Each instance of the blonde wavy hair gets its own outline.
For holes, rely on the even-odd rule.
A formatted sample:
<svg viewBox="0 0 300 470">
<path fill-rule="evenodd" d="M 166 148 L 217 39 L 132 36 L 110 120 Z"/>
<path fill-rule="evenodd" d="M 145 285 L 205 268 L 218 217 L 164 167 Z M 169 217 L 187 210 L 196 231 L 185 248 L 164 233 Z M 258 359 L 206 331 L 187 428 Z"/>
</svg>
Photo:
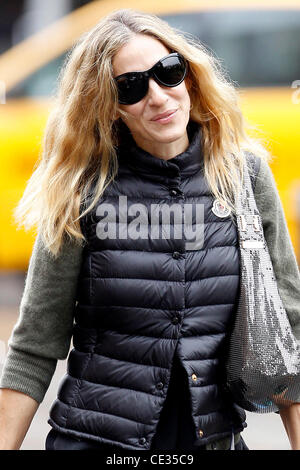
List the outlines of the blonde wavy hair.
<svg viewBox="0 0 300 470">
<path fill-rule="evenodd" d="M 95 205 L 105 189 L 114 179 L 118 170 L 117 148 L 119 144 L 118 120 L 127 117 L 127 113 L 119 108 L 117 89 L 113 79 L 112 61 L 115 54 L 137 34 L 146 34 L 158 39 L 170 50 L 175 50 L 183 55 L 189 63 L 189 71 L 186 79 L 192 105 L 190 118 L 201 125 L 205 175 L 212 194 L 235 213 L 234 200 L 235 191 L 239 191 L 243 175 L 244 151 L 247 150 L 268 161 L 270 156 L 258 139 L 250 138 L 246 132 L 246 122 L 239 107 L 237 91 L 232 83 L 226 79 L 219 62 L 196 38 L 172 27 L 165 21 L 156 16 L 129 9 L 115 11 L 104 18 L 91 30 L 83 35 L 70 52 L 60 73 L 58 90 L 55 99 L 55 105 L 46 125 L 42 153 L 14 212 L 15 220 L 28 229 L 36 225 L 47 248 L 54 256 L 58 254 L 65 238 L 81 243 L 85 241 L 80 224 L 80 218 L 86 215 Z M 117 112 L 121 118 L 116 119 Z M 91 196 L 92 183 L 94 187 Z"/>
</svg>

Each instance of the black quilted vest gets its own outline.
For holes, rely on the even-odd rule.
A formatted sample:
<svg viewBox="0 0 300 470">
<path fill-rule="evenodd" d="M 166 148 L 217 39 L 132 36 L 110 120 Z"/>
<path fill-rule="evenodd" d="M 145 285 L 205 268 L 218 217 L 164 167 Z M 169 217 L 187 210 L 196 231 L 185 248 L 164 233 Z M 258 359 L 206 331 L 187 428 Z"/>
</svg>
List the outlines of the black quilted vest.
<svg viewBox="0 0 300 470">
<path fill-rule="evenodd" d="M 153 156 L 139 148 L 129 134 L 118 149 L 119 172 L 95 207 L 82 221 L 82 229 L 87 240 L 84 250 L 78 285 L 72 350 L 69 355 L 67 373 L 61 381 L 57 398 L 51 407 L 49 423 L 52 427 L 71 436 L 138 450 L 149 450 L 167 394 L 173 357 L 176 353 L 188 376 L 192 414 L 195 425 L 195 445 L 203 445 L 242 430 L 245 426 L 245 412 L 235 405 L 223 387 L 224 374 L 223 359 L 239 291 L 239 256 L 237 227 L 230 216 L 221 217 L 212 211 L 214 200 L 203 174 L 203 159 L 201 151 L 201 127 L 190 120 L 188 130 L 190 144 L 186 151 L 166 161 Z M 178 204 L 183 217 L 187 204 L 203 206 L 203 244 L 198 248 L 187 248 L 185 236 L 175 236 L 174 218 L 170 220 L 170 235 L 154 237 L 145 231 L 145 217 L 141 218 L 140 233 L 131 224 L 147 207 L 148 221 L 154 204 L 174 205 Z M 126 196 L 128 210 L 126 223 L 119 208 L 120 196 Z M 105 227 L 112 229 L 108 238 L 99 227 L 101 221 L 106 221 Z M 115 219 L 105 211 L 106 204 L 115 209 Z M 195 230 L 196 216 L 193 212 L 192 225 Z M 116 227 L 116 237 L 111 236 Z"/>
</svg>

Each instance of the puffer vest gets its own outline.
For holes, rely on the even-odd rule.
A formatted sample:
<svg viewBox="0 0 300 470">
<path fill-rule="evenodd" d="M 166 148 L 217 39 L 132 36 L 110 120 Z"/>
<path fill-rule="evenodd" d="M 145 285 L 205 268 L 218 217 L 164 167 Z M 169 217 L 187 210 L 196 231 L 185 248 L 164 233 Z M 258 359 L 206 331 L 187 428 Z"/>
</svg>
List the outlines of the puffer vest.
<svg viewBox="0 0 300 470">
<path fill-rule="evenodd" d="M 106 189 L 94 209 L 82 220 L 82 230 L 86 238 L 77 290 L 77 299 L 74 314 L 73 348 L 69 354 L 67 372 L 60 384 L 57 398 L 51 407 L 49 423 L 54 429 L 72 436 L 114 445 L 124 449 L 149 450 L 167 394 L 173 360 L 176 354 L 188 376 L 192 416 L 195 426 L 195 445 L 204 445 L 243 430 L 246 425 L 245 412 L 234 403 L 224 387 L 224 358 L 228 336 L 237 304 L 239 289 L 239 253 L 237 228 L 233 218 L 217 207 L 204 176 L 201 126 L 190 120 L 187 128 L 190 142 L 186 151 L 168 160 L 157 158 L 138 147 L 129 132 L 123 144 L 118 147 L 119 170 L 116 178 Z M 195 243 L 182 226 L 189 214 L 190 228 L 202 234 Z M 159 208 L 171 208 L 175 203 L 176 210 L 170 216 L 170 224 L 166 223 L 166 213 L 156 218 Z"/>
</svg>

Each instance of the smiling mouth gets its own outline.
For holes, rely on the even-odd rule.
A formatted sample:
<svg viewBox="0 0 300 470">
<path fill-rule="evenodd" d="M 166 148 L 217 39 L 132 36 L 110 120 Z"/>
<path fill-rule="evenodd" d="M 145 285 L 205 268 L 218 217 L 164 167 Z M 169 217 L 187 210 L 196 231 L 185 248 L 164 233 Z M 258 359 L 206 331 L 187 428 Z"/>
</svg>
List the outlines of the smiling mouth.
<svg viewBox="0 0 300 470">
<path fill-rule="evenodd" d="M 177 112 L 177 110 L 174 111 L 168 115 L 162 118 L 158 119 L 157 119 L 151 122 L 163 123 L 168 122 L 169 122 Z"/>
</svg>

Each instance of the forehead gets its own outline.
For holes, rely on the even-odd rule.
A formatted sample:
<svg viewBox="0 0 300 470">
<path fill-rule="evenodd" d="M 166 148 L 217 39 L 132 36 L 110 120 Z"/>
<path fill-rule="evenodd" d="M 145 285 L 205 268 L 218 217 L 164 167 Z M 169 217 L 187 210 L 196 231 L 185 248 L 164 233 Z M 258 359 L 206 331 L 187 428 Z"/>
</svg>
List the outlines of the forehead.
<svg viewBox="0 0 300 470">
<path fill-rule="evenodd" d="M 146 35 L 136 35 L 132 40 L 121 48 L 115 55 L 112 61 L 112 65 L 114 73 L 114 76 L 129 72 L 146 70 L 153 66 L 156 62 L 169 53 L 168 48 L 161 42 L 157 39 Z"/>
</svg>

